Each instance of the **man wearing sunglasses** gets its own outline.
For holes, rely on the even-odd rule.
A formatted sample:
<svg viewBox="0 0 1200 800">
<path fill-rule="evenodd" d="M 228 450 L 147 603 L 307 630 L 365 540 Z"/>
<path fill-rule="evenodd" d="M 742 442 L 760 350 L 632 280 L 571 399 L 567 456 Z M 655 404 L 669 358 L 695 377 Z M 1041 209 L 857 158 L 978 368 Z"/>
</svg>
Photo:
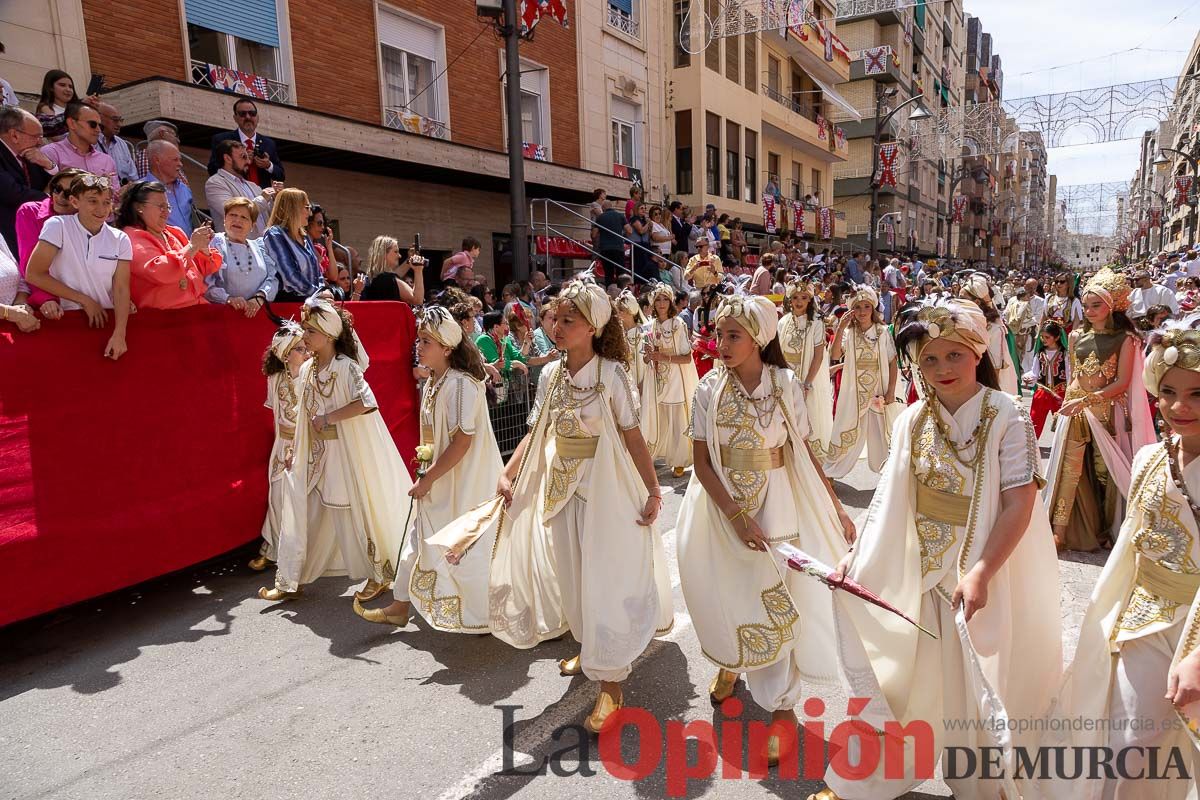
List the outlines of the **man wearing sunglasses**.
<svg viewBox="0 0 1200 800">
<path fill-rule="evenodd" d="M 73 167 L 82 169 L 92 174 L 107 177 L 114 188 L 119 186 L 116 164 L 111 156 L 101 150 L 97 145 L 101 135 L 101 118 L 97 111 L 79 100 L 68 103 L 65 114 L 68 131 L 67 137 L 42 147 L 42 153 L 48 157 L 52 163 L 50 174 L 56 174 L 60 168 Z"/>
<path fill-rule="evenodd" d="M 257 133 L 259 114 L 257 105 L 250 98 L 240 98 L 233 104 L 234 118 L 239 130 L 216 134 L 212 140 L 212 151 L 207 169 L 209 175 L 215 174 L 222 166 L 222 158 L 217 152 L 218 143 L 227 140 L 237 141 L 245 146 L 248 153 L 252 155 L 249 173 L 247 179 L 252 183 L 264 188 L 272 186 L 272 181 L 284 181 L 284 169 L 279 158 L 275 142 L 268 137 Z"/>
</svg>

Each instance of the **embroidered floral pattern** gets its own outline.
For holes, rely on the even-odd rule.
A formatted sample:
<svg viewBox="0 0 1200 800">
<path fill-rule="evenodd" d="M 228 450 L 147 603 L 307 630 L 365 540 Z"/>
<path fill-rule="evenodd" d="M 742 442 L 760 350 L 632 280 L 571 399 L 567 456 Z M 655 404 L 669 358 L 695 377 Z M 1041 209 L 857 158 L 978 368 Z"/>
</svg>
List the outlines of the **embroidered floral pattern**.
<svg viewBox="0 0 1200 800">
<path fill-rule="evenodd" d="M 716 428 L 728 431 L 727 437 L 721 437 L 725 444 L 732 449 L 748 448 L 755 449 L 764 447 L 765 438 L 758 430 L 750 404 L 734 384 L 735 378 L 731 375 L 724 388 L 718 401 L 715 419 Z M 767 483 L 767 473 L 763 471 L 735 470 L 726 468 L 725 472 L 733 498 L 744 511 L 753 516 L 761 504 L 761 494 Z"/>
<path fill-rule="evenodd" d="M 720 664 L 727 669 L 738 670 L 769 664 L 777 658 L 784 645 L 793 639 L 792 625 L 800 618 L 784 585 L 780 582 L 762 592 L 760 597 L 768 619 L 767 623 L 750 623 L 737 626 L 738 660 L 737 664 Z"/>
</svg>

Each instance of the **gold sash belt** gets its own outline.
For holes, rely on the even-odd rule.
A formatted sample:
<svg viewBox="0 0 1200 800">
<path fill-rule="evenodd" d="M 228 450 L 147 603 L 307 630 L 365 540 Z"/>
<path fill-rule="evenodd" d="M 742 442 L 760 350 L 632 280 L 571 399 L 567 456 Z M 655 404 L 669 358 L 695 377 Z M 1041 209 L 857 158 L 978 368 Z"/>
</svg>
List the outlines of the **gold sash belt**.
<svg viewBox="0 0 1200 800">
<path fill-rule="evenodd" d="M 336 426 L 329 425 L 320 431 L 312 430 L 312 434 L 314 438 L 324 440 L 337 440 L 339 437 Z"/>
<path fill-rule="evenodd" d="M 719 451 L 722 466 L 727 469 L 741 471 L 766 471 L 783 467 L 784 463 L 784 452 L 783 447 L 768 448 L 731 448 L 722 444 Z"/>
<path fill-rule="evenodd" d="M 1191 605 L 1200 586 L 1200 574 L 1191 574 L 1176 572 L 1151 559 L 1138 554 L 1136 558 L 1135 584 L 1156 596 L 1184 605 Z"/>
<path fill-rule="evenodd" d="M 556 453 L 560 458 L 573 459 L 589 459 L 594 458 L 596 451 L 599 437 L 568 437 L 556 436 Z"/>
<path fill-rule="evenodd" d="M 278 429 L 278 437 L 285 440 L 293 440 L 295 436 L 295 428 L 280 426 Z"/>
<path fill-rule="evenodd" d="M 917 512 L 931 520 L 950 524 L 956 526 L 966 526 L 969 519 L 971 497 L 934 489 L 916 480 L 916 502 Z"/>
</svg>

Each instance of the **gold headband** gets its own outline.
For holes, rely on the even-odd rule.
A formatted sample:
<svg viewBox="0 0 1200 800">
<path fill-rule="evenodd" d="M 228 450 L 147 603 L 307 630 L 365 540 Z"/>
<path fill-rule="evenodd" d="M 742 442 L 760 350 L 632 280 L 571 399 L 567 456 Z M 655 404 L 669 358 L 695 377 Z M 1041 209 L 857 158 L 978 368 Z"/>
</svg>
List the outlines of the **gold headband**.
<svg viewBox="0 0 1200 800">
<path fill-rule="evenodd" d="M 1147 358 L 1143 372 L 1143 381 L 1146 388 L 1153 395 L 1158 396 L 1162 378 L 1170 368 L 1178 368 L 1200 373 L 1200 330 L 1182 326 L 1168 329 L 1163 333 L 1160 341 L 1153 345 Z M 1192 315 L 1191 319 L 1196 319 L 1196 315 Z"/>
</svg>

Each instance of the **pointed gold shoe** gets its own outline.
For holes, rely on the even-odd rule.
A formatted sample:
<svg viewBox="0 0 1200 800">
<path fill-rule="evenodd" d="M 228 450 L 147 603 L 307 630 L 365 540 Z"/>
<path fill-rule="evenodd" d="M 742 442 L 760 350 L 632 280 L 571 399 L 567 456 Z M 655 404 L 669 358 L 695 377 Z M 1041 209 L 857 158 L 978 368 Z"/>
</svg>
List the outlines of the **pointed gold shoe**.
<svg viewBox="0 0 1200 800">
<path fill-rule="evenodd" d="M 373 579 L 369 579 L 362 589 L 354 592 L 354 598 L 361 602 L 370 602 L 378 597 L 389 588 L 389 584 L 385 582 L 381 583 Z"/>
<path fill-rule="evenodd" d="M 673 476 L 678 478 L 683 476 L 685 472 L 685 467 L 677 466 L 672 469 Z"/>
<path fill-rule="evenodd" d="M 818 792 L 809 795 L 807 800 L 840 800 L 837 794 L 830 788 L 826 787 Z"/>
<path fill-rule="evenodd" d="M 739 677 L 738 673 L 726 670 L 721 668 L 709 686 L 710 701 L 715 705 L 719 705 L 734 694 Z"/>
<path fill-rule="evenodd" d="M 561 676 L 574 676 L 582 674 L 581 657 L 579 654 L 571 658 L 558 661 L 560 669 Z"/>
<path fill-rule="evenodd" d="M 248 562 L 248 567 L 252 570 L 258 572 L 264 571 L 274 563 L 274 562 L 262 554 Z"/>
<path fill-rule="evenodd" d="M 386 613 L 384 609 L 364 609 L 357 598 L 353 602 L 353 609 L 356 615 L 369 622 L 381 624 L 390 624 L 399 627 L 405 627 L 411 619 L 412 615 L 411 606 L 407 614 L 403 615 L 390 615 Z"/>
<path fill-rule="evenodd" d="M 292 592 L 283 591 L 275 587 L 261 587 L 257 595 L 262 599 L 273 602 L 281 602 L 295 599 L 299 597 L 301 593 L 300 591 Z"/>
<path fill-rule="evenodd" d="M 591 714 L 585 721 L 584 726 L 591 733 L 596 734 L 600 733 L 612 714 L 623 707 L 623 696 L 615 699 L 610 692 L 602 689 L 599 694 Z"/>
</svg>

